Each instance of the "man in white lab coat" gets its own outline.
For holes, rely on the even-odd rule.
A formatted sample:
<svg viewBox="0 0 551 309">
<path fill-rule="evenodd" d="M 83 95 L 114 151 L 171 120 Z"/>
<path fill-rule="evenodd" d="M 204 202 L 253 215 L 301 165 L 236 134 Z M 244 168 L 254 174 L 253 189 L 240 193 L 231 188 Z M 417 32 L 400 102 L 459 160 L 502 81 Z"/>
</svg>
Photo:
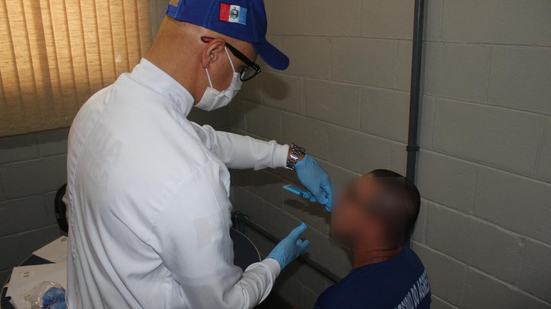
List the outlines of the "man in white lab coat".
<svg viewBox="0 0 551 309">
<path fill-rule="evenodd" d="M 186 119 L 193 106 L 209 111 L 228 104 L 240 88 L 241 84 L 261 72 L 255 61 L 257 54 L 269 65 L 280 71 L 288 67 L 289 59 L 266 41 L 266 15 L 262 0 L 233 0 L 226 2 L 211 0 L 174 0 L 168 8 L 167 14 L 151 51 L 131 73 L 124 74 L 112 85 L 98 92 L 85 103 L 74 120 L 69 136 L 67 205 L 69 225 L 69 250 L 67 303 L 70 308 L 182 308 L 229 309 L 254 307 L 268 295 L 280 271 L 306 249 L 308 241 L 299 239 L 306 228 L 304 224 L 296 228 L 261 262 L 253 264 L 244 272 L 233 264 L 232 242 L 229 235 L 231 206 L 229 198 L 230 178 L 228 168 L 288 168 L 296 170 L 300 180 L 329 211 L 331 206 L 331 185 L 328 175 L 298 146 L 287 146 L 214 130 L 209 126 L 200 126 Z"/>
</svg>

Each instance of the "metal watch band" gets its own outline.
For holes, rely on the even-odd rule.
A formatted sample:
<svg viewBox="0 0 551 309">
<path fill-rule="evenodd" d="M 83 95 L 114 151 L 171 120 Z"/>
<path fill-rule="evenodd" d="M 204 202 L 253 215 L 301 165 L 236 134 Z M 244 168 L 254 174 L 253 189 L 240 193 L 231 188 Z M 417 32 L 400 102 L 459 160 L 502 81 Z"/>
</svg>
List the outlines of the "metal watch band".
<svg viewBox="0 0 551 309">
<path fill-rule="evenodd" d="M 288 159 L 286 163 L 286 167 L 287 169 L 294 170 L 297 162 L 301 154 L 305 154 L 306 150 L 298 145 L 292 144 L 290 146 L 291 151 Z"/>
</svg>

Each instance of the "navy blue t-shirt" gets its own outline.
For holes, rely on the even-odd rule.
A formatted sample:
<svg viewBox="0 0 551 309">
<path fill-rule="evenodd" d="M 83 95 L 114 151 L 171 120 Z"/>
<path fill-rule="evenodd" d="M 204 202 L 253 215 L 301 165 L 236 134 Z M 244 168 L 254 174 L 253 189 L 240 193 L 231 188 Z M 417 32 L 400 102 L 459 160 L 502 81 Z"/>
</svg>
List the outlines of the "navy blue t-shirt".
<svg viewBox="0 0 551 309">
<path fill-rule="evenodd" d="M 417 255 L 410 249 L 405 246 L 398 256 L 388 261 L 367 265 L 354 269 L 337 284 L 326 289 L 319 297 L 315 305 L 315 309 L 335 309 L 339 308 L 354 309 L 429 309 L 431 301 L 430 283 L 424 267 Z"/>
</svg>

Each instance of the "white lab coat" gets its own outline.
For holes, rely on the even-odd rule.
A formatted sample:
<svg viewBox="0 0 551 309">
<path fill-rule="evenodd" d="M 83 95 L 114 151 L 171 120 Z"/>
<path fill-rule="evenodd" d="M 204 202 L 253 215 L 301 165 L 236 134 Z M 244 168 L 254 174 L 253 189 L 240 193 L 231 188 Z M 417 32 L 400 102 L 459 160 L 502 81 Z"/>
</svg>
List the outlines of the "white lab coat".
<svg viewBox="0 0 551 309">
<path fill-rule="evenodd" d="M 224 132 L 218 132 L 209 126 L 200 126 L 186 119 L 194 101 L 189 92 L 172 78 L 144 58 L 132 73 L 124 74 L 112 85 L 98 92 L 87 101 L 77 115 L 70 130 L 68 158 L 68 186 L 65 200 L 68 205 L 69 235 L 68 285 L 67 298 L 69 308 L 190 308 L 221 309 L 252 308 L 268 295 L 280 270 L 279 264 L 272 258 L 253 264 L 244 272 L 232 263 L 234 255 L 229 232 L 232 206 L 229 199 L 230 177 L 227 167 L 256 169 L 284 167 L 289 147 Z"/>
</svg>

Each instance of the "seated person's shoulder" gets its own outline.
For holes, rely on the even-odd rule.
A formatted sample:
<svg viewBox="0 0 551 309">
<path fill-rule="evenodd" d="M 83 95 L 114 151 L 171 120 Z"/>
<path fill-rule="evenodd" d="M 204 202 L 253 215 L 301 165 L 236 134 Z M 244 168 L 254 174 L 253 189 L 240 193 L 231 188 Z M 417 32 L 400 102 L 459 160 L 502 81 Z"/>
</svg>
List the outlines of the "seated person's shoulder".
<svg viewBox="0 0 551 309">
<path fill-rule="evenodd" d="M 430 296 L 430 287 L 424 267 L 417 255 L 410 248 L 404 248 L 402 254 L 394 260 L 358 268 L 353 270 L 339 283 L 329 288 L 321 294 L 316 304 L 316 309 L 342 308 L 357 309 L 361 308 L 390 309 L 399 308 L 401 302 L 410 298 L 419 305 L 415 308 L 428 308 Z"/>
</svg>

